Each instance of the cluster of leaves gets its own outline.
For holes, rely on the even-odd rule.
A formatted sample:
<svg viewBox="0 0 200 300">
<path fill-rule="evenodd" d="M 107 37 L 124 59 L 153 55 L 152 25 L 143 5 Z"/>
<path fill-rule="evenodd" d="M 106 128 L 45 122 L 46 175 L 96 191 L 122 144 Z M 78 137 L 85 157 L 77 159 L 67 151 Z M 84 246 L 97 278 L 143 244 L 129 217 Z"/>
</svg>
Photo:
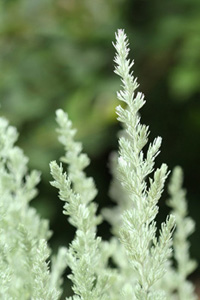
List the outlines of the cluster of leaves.
<svg viewBox="0 0 200 300">
<path fill-rule="evenodd" d="M 113 131 L 116 131 L 114 109 L 116 100 L 113 95 L 117 87 L 117 79 L 110 77 L 112 50 L 110 41 L 116 28 L 120 26 L 126 28 L 130 36 L 134 38 L 135 57 L 137 57 L 137 73 L 140 77 L 143 91 L 148 91 L 150 104 L 147 112 L 143 110 L 145 122 L 150 125 L 155 135 L 159 132 L 167 142 L 163 150 L 163 158 L 169 162 L 170 168 L 178 162 L 190 176 L 187 180 L 187 185 L 191 192 L 191 211 L 194 215 L 199 205 L 195 183 L 198 179 L 199 152 L 200 142 L 193 137 L 200 135 L 199 75 L 200 21 L 200 5 L 198 0 L 179 0 L 162 3 L 156 0 L 149 1 L 131 0 L 84 0 L 57 1 L 47 0 L 9 0 L 0 2 L 0 58 L 1 72 L 0 89 L 1 111 L 21 132 L 19 144 L 30 158 L 30 167 L 42 170 L 43 175 L 41 186 L 41 196 L 44 201 L 34 201 L 34 204 L 44 217 L 51 219 L 55 231 L 60 232 L 59 215 L 53 197 L 48 188 L 48 162 L 58 156 L 59 148 L 55 144 L 55 137 L 53 120 L 54 111 L 61 106 L 67 112 L 78 130 L 78 138 L 82 140 L 86 151 L 95 159 L 90 169 L 96 177 L 101 189 L 105 199 L 107 191 L 107 178 L 104 174 L 104 169 L 97 174 L 98 162 L 104 160 L 105 164 L 108 153 L 115 143 Z M 194 237 L 193 251 L 199 257 L 198 242 Z M 189 157 L 190 145 L 193 145 L 193 155 Z M 101 206 L 105 205 L 106 199 L 101 202 Z M 184 140 L 188 141 L 183 150 Z M 155 109 L 160 112 L 155 117 Z M 165 94 L 165 101 L 160 101 Z M 53 237 L 52 244 L 56 243 Z M 161 122 L 165 118 L 167 122 Z M 100 183 L 105 178 L 104 183 Z"/>
<path fill-rule="evenodd" d="M 61 294 L 60 284 L 62 283 L 61 276 L 66 264 L 65 256 L 67 251 L 63 248 L 60 248 L 58 255 L 53 261 L 51 274 L 49 271 L 49 261 L 50 251 L 47 242 L 51 234 L 47 220 L 41 220 L 35 209 L 29 206 L 29 202 L 37 195 L 36 185 L 40 182 L 40 175 L 37 171 L 33 171 L 29 174 L 27 171 L 27 164 L 28 160 L 21 149 L 14 145 L 18 136 L 16 129 L 8 124 L 6 119 L 0 117 L 0 196 L 1 200 L 0 205 L 0 231 L 1 235 L 0 242 L 0 295 L 1 299 L 52 299 L 57 299 Z"/>
<path fill-rule="evenodd" d="M 115 71 L 122 79 L 122 89 L 117 93 L 118 99 L 124 104 L 117 107 L 118 120 L 123 124 L 123 131 L 119 139 L 119 153 L 115 157 L 112 170 L 114 177 L 111 187 L 111 195 L 118 204 L 117 208 L 113 210 L 104 210 L 102 214 L 112 224 L 113 238 L 108 242 L 104 242 L 97 234 L 97 226 L 102 220 L 102 216 L 97 216 L 97 206 L 93 201 L 97 193 L 93 179 L 86 176 L 84 170 L 89 164 L 89 157 L 82 152 L 82 144 L 74 141 L 75 132 L 67 114 L 60 110 L 56 112 L 59 140 L 64 145 L 65 153 L 59 166 L 55 161 L 50 163 L 51 174 L 54 180 L 50 183 L 59 190 L 59 197 L 64 203 L 64 214 L 69 216 L 69 221 L 76 229 L 75 236 L 68 249 L 60 248 L 57 257 L 53 258 L 50 269 L 50 251 L 47 243 L 50 233 L 47 221 L 40 219 L 35 209 L 30 207 L 29 203 L 36 195 L 36 186 L 40 179 L 39 173 L 35 171 L 28 174 L 27 169 L 27 159 L 20 148 L 14 145 L 18 136 L 15 128 L 9 125 L 6 119 L 0 118 L 0 162 L 1 166 L 0 179 L 0 191 L 1 195 L 0 212 L 0 277 L 1 281 L 0 292 L 1 297 L 5 299 L 12 299 L 55 300 L 61 298 L 61 276 L 67 265 L 70 269 L 71 274 L 67 277 L 72 281 L 73 296 L 67 299 L 82 300 L 116 300 L 120 299 L 149 300 L 172 299 L 176 300 L 197 299 L 193 285 L 187 280 L 187 276 L 195 269 L 196 263 L 190 259 L 188 237 L 194 231 L 194 223 L 187 215 L 187 206 L 185 196 L 185 192 L 182 188 L 182 170 L 178 167 L 174 170 L 169 189 L 170 197 L 169 204 L 174 215 L 169 215 L 162 225 L 158 237 L 156 218 L 158 211 L 158 202 L 161 196 L 168 173 L 166 164 L 162 164 L 160 168 L 155 169 L 155 158 L 159 154 L 161 143 L 161 137 L 157 138 L 144 150 L 148 143 L 149 128 L 140 121 L 139 111 L 145 103 L 144 95 L 136 91 L 138 85 L 132 71 L 133 62 L 128 59 L 129 50 L 127 37 L 123 30 L 118 30 L 115 43 L 116 55 L 114 60 L 116 64 Z M 172 260 L 172 235 L 175 228 L 175 217 L 177 227 L 174 240 L 174 257 L 177 263 L 177 268 L 173 267 Z M 111 267 L 109 263 L 110 257 L 115 263 L 116 267 Z M 64 171 L 63 163 L 67 165 L 67 172 Z"/>
</svg>

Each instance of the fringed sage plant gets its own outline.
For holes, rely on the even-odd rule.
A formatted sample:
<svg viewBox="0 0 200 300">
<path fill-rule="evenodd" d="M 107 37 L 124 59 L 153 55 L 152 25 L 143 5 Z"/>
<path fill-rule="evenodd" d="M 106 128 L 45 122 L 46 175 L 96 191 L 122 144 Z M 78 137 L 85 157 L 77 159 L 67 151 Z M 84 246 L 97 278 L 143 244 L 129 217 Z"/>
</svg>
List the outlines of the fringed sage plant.
<svg viewBox="0 0 200 300">
<path fill-rule="evenodd" d="M 61 294 L 61 290 L 60 286 L 62 282 L 61 277 L 66 265 L 64 260 L 62 263 L 62 267 L 57 269 L 53 268 L 51 273 L 49 270 L 49 260 L 50 250 L 47 245 L 47 241 L 51 234 L 46 220 L 41 220 L 34 208 L 29 206 L 29 202 L 36 196 L 37 192 L 36 186 L 40 180 L 40 173 L 36 171 L 28 172 L 27 164 L 28 160 L 21 149 L 14 145 L 18 138 L 18 134 L 15 128 L 9 125 L 6 119 L 0 117 L 0 299 L 11 300 L 17 299 L 24 300 L 32 299 L 33 300 L 55 300 L 59 298 Z M 65 248 L 61 248 L 57 257 L 57 260 L 63 259 L 66 254 Z"/>
<path fill-rule="evenodd" d="M 50 168 L 53 178 L 52 185 L 58 189 L 60 198 L 64 203 L 64 214 L 68 216 L 69 223 L 76 228 L 75 236 L 68 249 L 60 248 L 57 255 L 50 260 L 50 250 L 47 243 L 51 234 L 47 221 L 40 218 L 34 208 L 30 207 L 29 203 L 37 194 L 36 186 L 40 180 L 40 174 L 36 171 L 28 172 L 27 164 L 28 160 L 21 149 L 14 145 L 18 136 L 16 129 L 8 124 L 6 119 L 0 117 L 0 299 L 11 300 L 55 300 L 60 299 L 62 292 L 61 286 L 62 282 L 61 276 L 67 265 L 71 269 L 71 273 L 68 277 L 72 282 L 73 296 L 66 299 L 73 300 L 162 300 L 166 299 L 175 300 L 197 300 L 193 285 L 187 280 L 187 276 L 194 270 L 196 263 L 190 259 L 188 237 L 194 231 L 194 221 L 187 216 L 187 205 L 185 197 L 185 192 L 182 188 L 183 175 L 179 167 L 175 168 L 169 186 L 170 199 L 168 203 L 172 210 L 172 215 L 167 216 L 166 222 L 162 223 L 158 234 L 156 219 L 158 211 L 158 202 L 162 194 L 166 179 L 169 173 L 166 164 L 162 164 L 160 168 L 155 168 L 155 158 L 160 153 L 161 138 L 157 137 L 153 142 L 148 145 L 149 128 L 141 123 L 139 111 L 145 103 L 144 95 L 136 91 L 138 84 L 131 70 L 133 62 L 128 59 L 129 50 L 127 37 L 123 30 L 118 30 L 115 43 L 116 55 L 114 61 L 116 65 L 115 71 L 122 79 L 122 88 L 117 94 L 118 99 L 123 103 L 116 108 L 118 119 L 122 124 L 123 131 L 119 139 L 119 153 L 113 156 L 112 165 L 113 180 L 111 185 L 110 194 L 117 205 L 114 209 L 103 209 L 102 214 L 112 225 L 113 238 L 107 243 L 97 236 L 97 226 L 102 220 L 102 216 L 97 214 L 97 206 L 93 201 L 97 193 L 93 178 L 87 177 L 84 170 L 90 163 L 88 156 L 82 152 L 82 144 L 73 140 L 76 132 L 67 114 L 57 109 L 56 116 L 59 140 L 64 147 L 65 153 L 59 165 L 54 161 L 50 163 Z M 174 236 L 174 252 L 177 268 L 172 266 L 172 236 L 175 226 L 175 217 L 177 226 Z M 108 262 L 111 256 L 115 266 L 111 267 Z"/>
<path fill-rule="evenodd" d="M 131 69 L 134 63 L 127 58 L 129 51 L 127 38 L 123 30 L 118 30 L 116 37 L 116 42 L 114 45 L 117 53 L 114 60 L 116 64 L 115 73 L 121 77 L 122 81 L 122 90 L 117 93 L 118 99 L 124 103 L 127 107 L 117 106 L 118 120 L 124 124 L 128 138 L 122 136 L 119 140 L 118 176 L 124 188 L 129 192 L 129 196 L 133 202 L 134 208 L 125 211 L 123 215 L 123 224 L 120 233 L 121 241 L 126 248 L 130 263 L 137 274 L 137 283 L 134 289 L 134 293 L 133 298 L 138 300 L 151 299 L 165 299 L 164 291 L 157 290 L 153 285 L 164 275 L 165 269 L 165 263 L 171 254 L 172 237 L 172 233 L 174 226 L 174 216 L 168 216 L 166 222 L 162 224 L 159 238 L 155 237 L 157 228 L 155 218 L 158 212 L 158 208 L 157 203 L 161 196 L 168 173 L 166 164 L 164 164 L 154 172 L 153 179 L 147 177 L 153 172 L 155 159 L 159 152 L 161 141 L 160 137 L 156 138 L 149 146 L 145 157 L 143 150 L 148 141 L 149 130 L 147 126 L 140 123 L 140 117 L 138 113 L 145 102 L 143 93 L 135 92 L 138 86 L 137 81 L 133 76 Z"/>
<path fill-rule="evenodd" d="M 71 299 L 92 300 L 101 300 L 108 299 L 106 293 L 109 286 L 111 277 L 110 272 L 102 268 L 102 258 L 100 248 L 101 238 L 96 236 L 96 227 L 101 221 L 101 217 L 96 215 L 97 205 L 92 201 L 97 193 L 93 179 L 86 176 L 83 170 L 89 163 L 89 159 L 86 154 L 81 153 L 82 149 L 82 145 L 78 142 L 73 141 L 76 131 L 72 128 L 72 124 L 67 115 L 61 109 L 56 112 L 57 117 L 59 140 L 64 146 L 66 151 L 65 156 L 60 160 L 68 165 L 68 173 L 64 172 L 62 164 L 58 165 L 55 161 L 50 163 L 51 173 L 55 181 L 50 183 L 59 190 L 59 196 L 61 200 L 65 201 L 64 208 L 64 214 L 69 215 L 69 222 L 77 229 L 75 237 L 68 250 L 67 259 L 68 264 L 71 269 L 72 273 L 69 277 L 73 283 L 73 290 L 75 294 Z"/>
<path fill-rule="evenodd" d="M 188 211 L 186 197 L 186 191 L 182 188 L 183 182 L 183 173 L 182 168 L 178 166 L 174 168 L 171 178 L 168 191 L 169 189 L 170 198 L 167 204 L 172 208 L 172 212 L 176 219 L 176 230 L 174 236 L 173 243 L 174 251 L 174 255 L 176 262 L 177 267 L 174 271 L 173 280 L 173 286 L 174 290 L 172 296 L 175 294 L 175 299 L 182 300 L 194 300 L 198 299 L 194 292 L 194 288 L 191 282 L 188 281 L 187 278 L 196 268 L 196 262 L 190 258 L 189 249 L 190 244 L 187 239 L 193 232 L 195 228 L 195 224 L 193 220 L 188 216 Z"/>
</svg>

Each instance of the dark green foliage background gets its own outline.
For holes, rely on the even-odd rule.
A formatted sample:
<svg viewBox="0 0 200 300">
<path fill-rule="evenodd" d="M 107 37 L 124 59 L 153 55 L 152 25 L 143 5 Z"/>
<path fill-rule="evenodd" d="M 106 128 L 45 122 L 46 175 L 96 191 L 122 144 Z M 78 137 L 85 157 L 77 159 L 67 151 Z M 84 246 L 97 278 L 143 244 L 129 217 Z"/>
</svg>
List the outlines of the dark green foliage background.
<svg viewBox="0 0 200 300">
<path fill-rule="evenodd" d="M 196 233 L 192 237 L 192 255 L 199 260 L 200 256 L 199 245 L 200 178 L 200 9 L 200 0 L 171 0 L 167 1 L 149 0 L 42 0 L 1 0 L 0 5 L 0 95 L 1 111 L 20 132 L 19 144 L 30 159 L 30 167 L 42 170 L 42 181 L 39 187 L 40 195 L 33 203 L 43 217 L 49 218 L 54 235 L 50 242 L 55 251 L 58 245 L 67 245 L 74 232 L 62 214 L 62 203 L 57 198 L 56 192 L 49 184 L 49 161 L 59 158 L 63 151 L 62 146 L 58 144 L 55 129 L 54 113 L 57 108 L 62 108 L 68 112 L 74 124 L 78 129 L 77 138 L 83 142 L 84 151 L 88 153 L 93 161 L 87 172 L 95 178 L 99 192 L 97 199 L 100 207 L 112 205 L 107 195 L 110 178 L 107 166 L 107 161 L 110 152 L 117 147 L 116 135 L 118 128 L 115 115 L 116 91 L 119 87 L 119 79 L 113 73 L 113 62 L 114 50 L 111 43 L 114 39 L 114 32 L 119 28 L 124 28 L 131 42 L 131 55 L 135 60 L 135 74 L 139 79 L 141 91 L 146 95 L 147 103 L 142 112 L 142 121 L 150 126 L 151 140 L 158 135 L 163 137 L 162 151 L 158 159 L 158 164 L 165 161 L 171 170 L 178 163 L 185 169 L 185 187 L 187 188 L 190 213 L 197 223 Z M 109 237 L 109 224 L 102 224 L 98 232 L 105 238 Z M 167 212 L 164 201 L 167 196 L 165 193 L 160 205 L 160 220 L 164 218 Z"/>
</svg>

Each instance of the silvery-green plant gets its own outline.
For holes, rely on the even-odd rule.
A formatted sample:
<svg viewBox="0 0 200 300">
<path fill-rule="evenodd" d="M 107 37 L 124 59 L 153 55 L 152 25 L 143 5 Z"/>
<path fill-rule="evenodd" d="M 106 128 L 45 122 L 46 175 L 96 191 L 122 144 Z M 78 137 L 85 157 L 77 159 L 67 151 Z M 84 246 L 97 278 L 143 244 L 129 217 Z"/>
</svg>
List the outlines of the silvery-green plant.
<svg viewBox="0 0 200 300">
<path fill-rule="evenodd" d="M 27 300 L 60 299 L 62 291 L 61 287 L 62 281 L 61 276 L 67 265 L 72 272 L 68 277 L 72 282 L 73 296 L 66 299 L 81 300 L 119 300 L 123 299 L 142 300 L 160 300 L 167 299 L 180 300 L 197 299 L 192 284 L 187 280 L 187 276 L 192 272 L 195 267 L 194 261 L 190 259 L 187 238 L 194 229 L 194 223 L 187 215 L 187 206 L 185 196 L 185 192 L 182 188 L 182 172 L 180 168 L 175 168 L 169 187 L 170 200 L 169 205 L 172 209 L 172 215 L 168 216 L 166 222 L 161 224 L 161 228 L 157 237 L 157 224 L 155 219 L 158 212 L 158 203 L 163 191 L 168 172 L 166 164 L 162 164 L 160 168 L 155 169 L 155 158 L 160 153 L 161 137 L 156 138 L 152 143 L 148 145 L 149 128 L 141 123 L 139 111 L 145 103 L 143 94 L 135 91 L 139 87 L 131 69 L 134 63 L 128 59 L 129 50 L 127 37 L 123 30 L 118 30 L 114 46 L 117 52 L 114 61 L 116 65 L 115 71 L 122 79 L 122 89 L 116 94 L 123 105 L 117 107 L 118 120 L 122 123 L 123 128 L 119 140 L 119 153 L 112 156 L 112 168 L 113 180 L 111 185 L 110 194 L 112 198 L 118 205 L 113 209 L 106 209 L 102 211 L 103 217 L 111 223 L 112 227 L 113 238 L 108 242 L 103 241 L 97 234 L 97 226 L 102 220 L 102 215 L 97 215 L 97 205 L 93 201 L 97 193 L 93 178 L 87 177 L 84 170 L 90 163 L 88 156 L 82 152 L 82 144 L 73 140 L 76 132 L 67 114 L 61 110 L 56 111 L 56 120 L 58 124 L 58 137 L 60 142 L 64 147 L 65 153 L 59 165 L 54 161 L 49 164 L 53 178 L 52 185 L 58 189 L 60 198 L 64 203 L 64 214 L 68 216 L 69 223 L 76 228 L 75 238 L 67 249 L 61 248 L 50 264 L 50 250 L 47 243 L 51 233 L 46 220 L 40 219 L 35 210 L 29 206 L 29 202 L 34 198 L 37 192 L 36 187 L 40 179 L 40 174 L 35 171 L 28 173 L 27 164 L 28 160 L 20 149 L 14 145 L 17 139 L 17 132 L 15 128 L 9 125 L 7 120 L 0 118 L 0 251 L 0 298 L 7 300 Z M 175 226 L 175 218 L 177 227 L 174 236 L 174 256 L 177 263 L 177 268 L 172 266 L 172 236 Z M 108 261 L 111 256 L 116 267 L 110 267 Z"/>
<path fill-rule="evenodd" d="M 39 300 L 37 299 L 51 300 L 58 299 L 61 293 L 60 285 L 62 284 L 61 276 L 65 267 L 64 257 L 66 254 L 65 248 L 61 248 L 53 263 L 51 273 L 49 270 L 49 259 L 50 251 L 47 242 L 51 234 L 47 221 L 40 219 L 34 208 L 29 206 L 29 202 L 36 196 L 37 192 L 36 186 L 40 180 L 40 173 L 36 171 L 28 172 L 27 164 L 28 160 L 21 149 L 14 145 L 18 138 L 18 134 L 15 128 L 9 125 L 6 119 L 0 117 L 0 215 L 0 299 L 28 299 Z M 60 266 L 59 260 L 62 260 L 62 266 Z"/>
<path fill-rule="evenodd" d="M 157 203 L 161 196 L 168 173 L 166 164 L 162 164 L 153 174 L 153 179 L 148 176 L 154 171 L 155 158 L 159 153 L 161 142 L 161 137 L 157 138 L 149 145 L 145 156 L 143 149 L 147 143 L 149 132 L 148 127 L 140 122 L 139 111 L 145 102 L 144 95 L 136 90 L 138 88 L 137 79 L 133 77 L 132 68 L 133 62 L 128 59 L 129 50 L 127 38 L 123 30 L 119 30 L 116 35 L 116 42 L 114 45 L 116 49 L 116 56 L 114 60 L 116 65 L 115 72 L 122 78 L 122 89 L 117 94 L 119 100 L 126 104 L 126 107 L 118 106 L 116 110 L 118 115 L 118 120 L 124 124 L 125 130 L 128 137 L 120 137 L 119 142 L 118 177 L 122 185 L 128 192 L 134 207 L 125 211 L 122 216 L 123 222 L 120 232 L 120 238 L 126 249 L 130 263 L 137 274 L 137 279 L 136 284 L 133 290 L 134 299 L 165 299 L 164 291 L 157 289 L 154 284 L 164 275 L 165 269 L 165 264 L 171 254 L 172 238 L 172 234 L 175 223 L 173 215 L 168 216 L 166 222 L 162 224 L 159 238 L 156 237 L 157 228 L 155 218 L 158 212 L 158 207 Z"/>
<path fill-rule="evenodd" d="M 59 140 L 64 146 L 66 151 L 65 156 L 61 158 L 61 162 L 68 164 L 67 174 L 63 170 L 62 164 L 58 165 L 55 161 L 50 163 L 51 173 L 55 181 L 50 183 L 59 190 L 59 196 L 61 200 L 65 202 L 64 207 L 64 214 L 69 215 L 69 222 L 76 227 L 76 235 L 68 250 L 67 257 L 67 262 L 72 272 L 69 277 L 73 283 L 73 290 L 76 295 L 69 299 L 93 300 L 100 300 L 107 299 L 106 294 L 110 284 L 111 276 L 104 263 L 106 252 L 102 258 L 101 243 L 101 238 L 96 236 L 97 226 L 101 221 L 101 217 L 96 215 L 97 205 L 92 201 L 97 193 L 94 182 L 92 178 L 88 178 L 83 170 L 89 163 L 89 159 L 87 155 L 82 153 L 82 143 L 74 142 L 74 136 L 77 131 L 72 128 L 72 124 L 67 115 L 61 110 L 57 110 L 57 122 L 59 126 L 58 132 L 59 134 Z"/>
<path fill-rule="evenodd" d="M 170 197 L 168 201 L 168 205 L 172 208 L 172 212 L 176 219 L 176 229 L 174 235 L 173 242 L 174 252 L 174 256 L 176 263 L 176 269 L 172 269 L 173 275 L 173 287 L 171 296 L 174 295 L 174 299 L 178 299 L 185 300 L 189 299 L 191 300 L 195 300 L 198 298 L 194 292 L 194 287 L 191 282 L 188 281 L 187 278 L 196 268 L 196 261 L 190 258 L 189 249 L 190 245 L 188 241 L 188 237 L 192 234 L 195 228 L 195 224 L 192 218 L 188 217 L 188 211 L 186 197 L 186 191 L 182 188 L 183 182 L 183 172 L 180 166 L 176 166 L 173 171 L 168 189 Z"/>
</svg>

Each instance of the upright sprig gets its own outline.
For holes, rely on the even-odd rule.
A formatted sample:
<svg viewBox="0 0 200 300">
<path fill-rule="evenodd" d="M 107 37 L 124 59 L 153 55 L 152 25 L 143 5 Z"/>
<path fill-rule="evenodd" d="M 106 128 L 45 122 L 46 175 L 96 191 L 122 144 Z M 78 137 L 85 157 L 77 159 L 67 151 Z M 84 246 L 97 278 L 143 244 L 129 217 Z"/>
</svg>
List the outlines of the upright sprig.
<svg viewBox="0 0 200 300">
<path fill-rule="evenodd" d="M 185 300 L 189 299 L 191 300 L 195 300 L 198 298 L 194 292 L 194 287 L 191 282 L 187 280 L 188 275 L 192 273 L 196 267 L 196 262 L 190 258 L 188 237 L 193 233 L 195 226 L 194 222 L 188 215 L 188 210 L 186 198 L 186 192 L 183 188 L 183 173 L 182 168 L 178 166 L 174 168 L 171 178 L 168 190 L 169 190 L 170 198 L 167 204 L 172 208 L 172 212 L 175 216 L 177 225 L 176 230 L 174 236 L 174 240 L 173 244 L 174 248 L 174 255 L 176 262 L 177 267 L 174 271 L 174 277 L 173 284 L 175 292 L 179 300 Z"/>
<path fill-rule="evenodd" d="M 149 145 L 145 156 L 143 150 L 148 141 L 149 130 L 147 126 L 140 123 L 139 111 L 145 103 L 144 96 L 141 92 L 135 92 L 138 86 L 137 79 L 133 77 L 133 73 L 131 69 L 134 63 L 128 59 L 129 50 L 127 37 L 123 30 L 118 30 L 114 46 L 117 52 L 114 61 L 116 65 L 115 69 L 115 73 L 121 77 L 122 83 L 122 88 L 117 94 L 119 100 L 126 104 L 126 109 L 119 105 L 116 110 L 118 115 L 118 120 L 123 123 L 126 131 L 127 137 L 120 137 L 119 142 L 118 177 L 124 187 L 129 193 L 130 197 L 133 202 L 134 208 L 126 210 L 123 215 L 123 224 L 120 233 L 121 241 L 125 246 L 130 262 L 138 276 L 137 283 L 134 289 L 134 299 L 142 300 L 147 299 L 164 299 L 164 291 L 158 290 L 154 285 L 164 274 L 166 261 L 171 254 L 171 246 L 172 242 L 171 238 L 174 225 L 174 216 L 168 216 L 166 222 L 161 225 L 160 235 L 157 240 L 156 234 L 157 228 L 155 218 L 158 212 L 158 208 L 157 203 L 161 196 L 168 173 L 166 164 L 162 164 L 154 173 L 153 178 L 149 178 L 149 185 L 147 180 L 149 175 L 154 169 L 155 159 L 159 152 L 161 141 L 160 137 L 156 138 L 153 143 Z"/>
<path fill-rule="evenodd" d="M 16 299 L 25 300 L 29 299 L 54 300 L 59 299 L 62 291 L 60 286 L 61 280 L 62 270 L 58 269 L 50 272 L 49 268 L 50 256 L 50 251 L 48 247 L 47 242 L 51 234 L 46 220 L 41 219 L 34 208 L 29 205 L 29 202 L 36 196 L 37 192 L 36 186 L 40 180 L 40 173 L 36 171 L 28 172 L 27 164 L 28 160 L 21 149 L 15 145 L 18 137 L 18 133 L 14 127 L 9 125 L 8 121 L 4 118 L 0 118 L 0 283 L 0 299 Z M 52 282 L 51 278 L 55 271 L 57 275 L 56 279 Z"/>
<path fill-rule="evenodd" d="M 64 214 L 69 215 L 69 222 L 77 229 L 75 237 L 68 250 L 67 261 L 72 273 L 69 277 L 73 283 L 73 290 L 75 294 L 71 299 L 92 300 L 102 300 L 106 299 L 106 293 L 109 286 L 109 281 L 111 277 L 107 271 L 103 269 L 101 260 L 103 258 L 100 250 L 101 238 L 96 236 L 96 227 L 101 221 L 101 217 L 96 216 L 97 205 L 92 201 L 96 195 L 97 192 L 92 178 L 88 178 L 83 170 L 89 165 L 89 159 L 86 154 L 81 153 L 82 149 L 81 143 L 73 141 L 76 131 L 72 128 L 72 124 L 67 115 L 61 109 L 56 112 L 58 126 L 59 140 L 64 146 L 66 152 L 64 157 L 60 160 L 68 165 L 67 173 L 63 171 L 63 164 L 58 165 L 55 161 L 50 163 L 51 173 L 55 181 L 50 183 L 59 190 L 59 196 L 61 200 L 65 201 L 64 208 Z"/>
</svg>

